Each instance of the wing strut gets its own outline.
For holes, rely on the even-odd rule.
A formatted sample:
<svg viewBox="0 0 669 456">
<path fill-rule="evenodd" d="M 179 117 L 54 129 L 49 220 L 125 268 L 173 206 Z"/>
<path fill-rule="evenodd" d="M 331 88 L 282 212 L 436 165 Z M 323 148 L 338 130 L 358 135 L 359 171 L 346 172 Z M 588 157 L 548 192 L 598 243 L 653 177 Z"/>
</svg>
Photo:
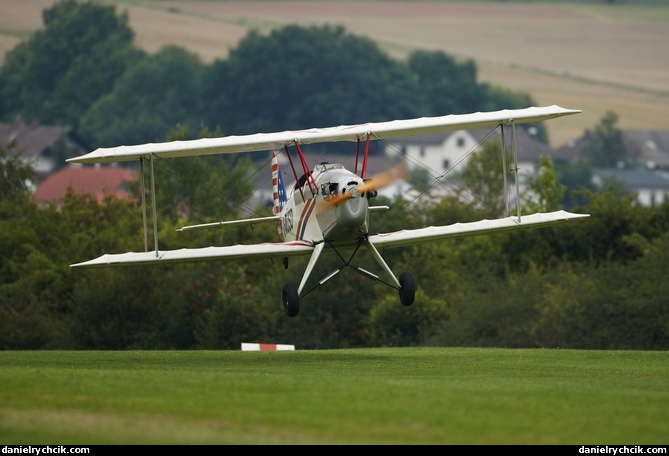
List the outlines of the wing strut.
<svg viewBox="0 0 669 456">
<path fill-rule="evenodd" d="M 363 159 L 362 170 L 360 176 L 363 180 L 365 179 L 366 175 L 368 159 L 370 143 L 371 139 L 371 133 L 369 132 L 368 131 L 365 147 Z"/>
<path fill-rule="evenodd" d="M 296 171 L 293 163 L 292 158 L 289 152 L 289 150 L 287 144 L 284 148 L 284 149 L 289 160 L 290 165 L 293 172 L 294 179 L 296 180 L 296 184 L 299 190 L 302 197 L 303 201 L 305 200 L 303 190 L 301 185 L 299 185 L 299 177 Z"/>
<path fill-rule="evenodd" d="M 512 119 L 512 134 L 513 148 L 514 167 L 515 175 L 516 195 L 518 222 L 521 223 L 521 211 L 519 202 L 520 202 L 519 177 L 519 172 L 517 154 L 516 144 L 515 127 L 515 123 Z"/>
<path fill-rule="evenodd" d="M 158 241 L 157 218 L 156 202 L 155 189 L 155 185 L 154 162 L 154 154 L 152 153 L 149 155 L 150 159 L 151 183 L 152 210 L 154 238 L 155 254 L 157 258 L 159 255 Z"/>
<path fill-rule="evenodd" d="M 146 212 L 145 189 L 144 166 L 144 157 L 140 157 L 140 174 L 141 192 L 142 214 L 143 218 L 144 240 L 144 244 L 145 252 L 148 252 L 148 240 L 147 221 Z"/>
<path fill-rule="evenodd" d="M 144 251 L 148 253 L 148 232 L 147 223 L 146 190 L 144 171 L 144 160 L 146 160 L 145 156 L 139 156 L 140 168 L 141 197 L 144 238 Z M 156 257 L 159 256 L 158 246 L 156 206 L 155 189 L 154 158 L 154 156 L 151 152 L 149 155 L 150 167 L 150 179 L 151 187 L 152 207 L 153 227 L 154 245 Z"/>
<path fill-rule="evenodd" d="M 297 139 L 295 139 L 294 143 L 301 163 L 305 174 L 306 182 L 308 183 L 312 196 L 316 194 L 317 187 L 310 169 L 302 152 L 301 148 Z"/>
<path fill-rule="evenodd" d="M 511 145 L 511 152 L 513 160 L 513 167 L 512 172 L 514 172 L 515 196 L 517 210 L 518 222 L 521 222 L 520 194 L 519 187 L 519 170 L 518 166 L 517 153 L 515 129 L 515 124 L 514 119 L 510 119 L 512 132 Z M 500 122 L 502 153 L 503 181 L 505 204 L 505 216 L 510 217 L 509 202 L 509 195 L 507 175 L 506 142 L 505 137 L 505 124 Z"/>
<path fill-rule="evenodd" d="M 508 217 L 509 215 L 509 196 L 507 176 L 507 172 L 506 165 L 507 167 L 506 150 L 506 143 L 505 136 L 504 123 L 500 123 L 501 138 L 502 156 L 503 180 L 504 197 L 505 205 L 505 216 Z M 515 143 L 512 147 L 512 151 L 515 151 Z"/>
<path fill-rule="evenodd" d="M 356 154 L 354 172 L 356 174 L 358 174 L 358 167 L 359 155 L 360 139 L 358 138 L 356 142 Z"/>
</svg>

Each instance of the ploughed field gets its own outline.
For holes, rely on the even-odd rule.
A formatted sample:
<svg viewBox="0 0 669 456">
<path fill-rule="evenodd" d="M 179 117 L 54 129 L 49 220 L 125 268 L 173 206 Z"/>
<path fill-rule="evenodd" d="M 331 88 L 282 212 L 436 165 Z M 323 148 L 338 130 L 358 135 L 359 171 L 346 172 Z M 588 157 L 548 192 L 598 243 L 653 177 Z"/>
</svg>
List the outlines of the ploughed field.
<svg viewBox="0 0 669 456">
<path fill-rule="evenodd" d="M 615 111 L 619 117 L 618 127 L 625 129 L 669 130 L 669 30 L 669 1 L 645 6 L 561 3 L 435 2 L 428 2 L 266 1 L 157 1 L 139 0 L 131 2 L 115 0 L 118 12 L 127 11 L 139 47 L 153 52 L 168 44 L 175 44 L 199 54 L 205 63 L 225 57 L 252 28 L 264 32 L 289 23 L 302 25 L 341 24 L 349 33 L 368 36 L 377 42 L 384 51 L 401 60 L 414 49 L 440 50 L 459 58 L 476 60 L 480 81 L 510 89 L 528 92 L 538 105 L 556 105 L 583 110 L 583 114 L 546 123 L 552 146 L 560 146 L 597 124 L 607 111 Z M 28 2 L 0 0 L 0 52 L 4 53 L 42 25 L 41 12 L 57 0 L 32 0 Z"/>
</svg>

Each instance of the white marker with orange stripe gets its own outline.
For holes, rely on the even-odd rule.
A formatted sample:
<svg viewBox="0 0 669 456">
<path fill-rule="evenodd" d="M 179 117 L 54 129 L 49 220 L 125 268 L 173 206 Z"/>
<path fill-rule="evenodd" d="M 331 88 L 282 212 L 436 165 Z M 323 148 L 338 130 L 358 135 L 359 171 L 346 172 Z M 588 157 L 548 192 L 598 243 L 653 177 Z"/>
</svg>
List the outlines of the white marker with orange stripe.
<svg viewBox="0 0 669 456">
<path fill-rule="evenodd" d="M 279 351 L 286 350 L 295 351 L 295 345 L 279 344 L 275 344 L 253 343 L 242 343 L 241 346 L 242 351 Z"/>
</svg>

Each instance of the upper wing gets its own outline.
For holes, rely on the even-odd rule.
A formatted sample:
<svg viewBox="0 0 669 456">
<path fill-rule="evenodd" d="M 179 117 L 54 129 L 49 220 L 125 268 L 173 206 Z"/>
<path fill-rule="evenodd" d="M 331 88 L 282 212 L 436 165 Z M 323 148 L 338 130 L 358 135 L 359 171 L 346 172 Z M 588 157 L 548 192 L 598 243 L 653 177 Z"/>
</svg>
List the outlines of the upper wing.
<svg viewBox="0 0 669 456">
<path fill-rule="evenodd" d="M 545 120 L 580 113 L 580 110 L 567 109 L 555 105 L 544 107 L 536 107 L 465 114 L 455 114 L 437 117 L 428 117 L 373 123 L 270 133 L 260 133 L 248 135 L 157 143 L 106 148 L 101 148 L 79 157 L 68 159 L 67 162 L 84 163 L 95 163 L 129 161 L 154 155 L 166 158 L 272 150 L 280 149 L 297 141 L 302 144 L 342 141 L 356 141 L 365 139 L 368 133 L 372 139 L 385 139 L 406 136 L 412 136 L 475 128 L 495 127 L 501 123 L 513 122 L 519 124 Z"/>
<path fill-rule="evenodd" d="M 221 259 L 256 258 L 274 259 L 279 260 L 287 256 L 310 255 L 313 251 L 313 246 L 310 242 L 298 241 L 282 243 L 268 243 L 248 245 L 241 245 L 172 250 L 165 251 L 131 252 L 120 254 L 106 254 L 92 260 L 74 264 L 70 267 L 101 267 L 137 265 L 179 263 L 207 261 L 213 261 Z"/>
<path fill-rule="evenodd" d="M 489 232 L 499 232 L 553 225 L 576 219 L 587 218 L 589 214 L 575 214 L 561 210 L 556 212 L 544 213 L 538 213 L 522 216 L 520 220 L 514 216 L 491 220 L 484 220 L 466 223 L 457 223 L 445 226 L 435 226 L 410 230 L 404 230 L 388 233 L 378 234 L 369 236 L 370 241 L 375 247 L 385 248 L 403 246 L 452 238 L 459 238 L 467 236 L 485 234 Z"/>
</svg>

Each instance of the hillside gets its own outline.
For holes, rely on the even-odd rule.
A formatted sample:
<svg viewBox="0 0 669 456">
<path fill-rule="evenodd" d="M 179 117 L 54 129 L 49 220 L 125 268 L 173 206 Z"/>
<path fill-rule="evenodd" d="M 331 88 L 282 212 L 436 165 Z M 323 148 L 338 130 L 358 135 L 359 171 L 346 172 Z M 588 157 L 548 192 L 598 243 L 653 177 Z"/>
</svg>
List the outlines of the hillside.
<svg viewBox="0 0 669 456">
<path fill-rule="evenodd" d="M 669 50 L 666 45 L 669 34 L 669 2 L 646 6 L 612 5 L 579 5 L 571 3 L 421 2 L 268 1 L 264 2 L 190 1 L 115 0 L 119 11 L 127 11 L 139 46 L 149 51 L 155 51 L 165 44 L 175 44 L 197 53 L 206 63 L 224 57 L 250 29 L 264 31 L 290 23 L 309 25 L 329 23 L 343 25 L 351 33 L 368 36 L 378 42 L 385 51 L 400 59 L 413 49 L 436 49 L 457 57 L 475 59 L 479 69 L 479 81 L 530 93 L 538 105 L 554 104 L 584 110 L 583 114 L 548 123 L 551 145 L 559 146 L 581 135 L 584 129 L 593 127 L 609 110 L 619 114 L 619 127 L 626 129 L 669 130 Z M 41 26 L 41 11 L 56 0 L 34 0 L 27 2 L 0 0 L 0 52 L 4 53 Z"/>
</svg>

